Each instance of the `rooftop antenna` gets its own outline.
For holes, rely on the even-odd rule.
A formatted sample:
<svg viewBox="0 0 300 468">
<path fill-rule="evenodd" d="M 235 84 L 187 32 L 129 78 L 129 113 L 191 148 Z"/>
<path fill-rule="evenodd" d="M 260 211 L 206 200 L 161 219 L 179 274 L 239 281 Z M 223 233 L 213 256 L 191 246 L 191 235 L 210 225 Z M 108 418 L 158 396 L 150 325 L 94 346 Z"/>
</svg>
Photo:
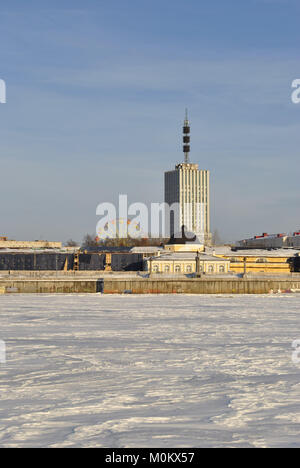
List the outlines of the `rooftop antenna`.
<svg viewBox="0 0 300 468">
<path fill-rule="evenodd" d="M 183 129 L 183 147 L 184 157 L 184 161 L 187 165 L 190 161 L 189 162 L 190 144 L 190 124 L 188 118 L 188 109 L 186 109 L 185 113 L 185 117 Z"/>
</svg>

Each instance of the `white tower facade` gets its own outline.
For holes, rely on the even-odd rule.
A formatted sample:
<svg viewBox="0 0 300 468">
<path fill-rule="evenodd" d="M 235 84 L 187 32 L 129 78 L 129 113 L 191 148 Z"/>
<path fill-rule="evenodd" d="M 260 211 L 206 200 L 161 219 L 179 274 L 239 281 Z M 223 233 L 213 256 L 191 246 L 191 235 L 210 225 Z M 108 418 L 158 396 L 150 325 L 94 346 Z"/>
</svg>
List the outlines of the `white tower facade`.
<svg viewBox="0 0 300 468">
<path fill-rule="evenodd" d="M 182 226 L 185 226 L 186 231 L 194 233 L 202 243 L 207 244 L 211 243 L 210 222 L 210 174 L 208 170 L 199 170 L 198 164 L 193 164 L 189 162 L 190 145 L 190 124 L 186 115 L 183 130 L 184 135 L 183 140 L 184 144 L 183 149 L 185 156 L 185 162 L 176 165 L 175 170 L 171 171 L 165 172 L 165 201 L 170 207 L 176 203 L 179 211 L 175 217 L 171 211 L 170 218 L 170 229 L 171 235 L 181 232 Z"/>
</svg>

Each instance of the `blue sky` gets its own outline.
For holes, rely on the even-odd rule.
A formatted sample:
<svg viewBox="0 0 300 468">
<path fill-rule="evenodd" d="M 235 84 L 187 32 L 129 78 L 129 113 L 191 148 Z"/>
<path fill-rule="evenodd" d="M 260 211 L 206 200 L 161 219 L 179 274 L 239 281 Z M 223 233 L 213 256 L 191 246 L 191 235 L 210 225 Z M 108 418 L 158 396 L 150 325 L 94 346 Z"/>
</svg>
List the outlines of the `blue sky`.
<svg viewBox="0 0 300 468">
<path fill-rule="evenodd" d="M 143 201 L 147 203 L 163 201 L 163 173 L 182 160 L 181 129 L 185 106 L 189 108 L 192 131 L 192 160 L 211 172 L 212 224 L 226 240 L 238 239 L 261 232 L 285 232 L 300 228 L 299 197 L 300 106 L 291 102 L 291 82 L 300 76 L 300 5 L 298 0 L 147 0 L 29 1 L 11 1 L 0 5 L 0 77 L 7 83 L 7 104 L 0 104 L 1 177 L 0 192 L 0 234 L 19 239 L 45 238 L 64 241 L 70 237 L 80 241 L 85 233 L 94 231 L 97 221 L 95 211 L 98 203 L 116 201 L 119 193 L 127 193 L 130 202 Z"/>
</svg>

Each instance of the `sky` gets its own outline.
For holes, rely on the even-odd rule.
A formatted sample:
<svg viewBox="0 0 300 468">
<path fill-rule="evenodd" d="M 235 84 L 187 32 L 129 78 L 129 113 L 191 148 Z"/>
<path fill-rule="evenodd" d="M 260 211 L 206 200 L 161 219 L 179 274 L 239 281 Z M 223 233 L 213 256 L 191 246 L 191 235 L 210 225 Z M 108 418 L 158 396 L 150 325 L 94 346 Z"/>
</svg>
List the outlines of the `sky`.
<svg viewBox="0 0 300 468">
<path fill-rule="evenodd" d="M 164 173 L 183 160 L 181 141 L 182 124 L 187 106 L 191 123 L 191 160 L 211 172 L 211 214 L 212 230 L 217 229 L 223 241 L 242 239 L 262 232 L 277 233 L 300 229 L 299 200 L 300 104 L 291 103 L 292 81 L 300 78 L 300 2 L 296 0 L 125 0 L 79 0 L 24 1 L 11 0 L 0 5 L 0 79 L 6 80 L 7 92 L 6 104 L 0 104 L 0 235 L 15 239 L 81 240 L 86 233 L 94 233 L 97 223 L 96 206 L 103 202 L 117 203 L 119 194 L 127 194 L 129 202 L 162 202 L 164 197 Z"/>
</svg>

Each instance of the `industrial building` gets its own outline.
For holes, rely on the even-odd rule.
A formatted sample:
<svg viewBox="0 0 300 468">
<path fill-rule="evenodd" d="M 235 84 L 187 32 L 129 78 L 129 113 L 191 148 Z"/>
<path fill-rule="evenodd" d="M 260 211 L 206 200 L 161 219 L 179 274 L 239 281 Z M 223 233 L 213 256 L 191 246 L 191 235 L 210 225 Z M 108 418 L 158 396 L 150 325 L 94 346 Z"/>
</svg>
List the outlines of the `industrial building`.
<svg viewBox="0 0 300 468">
<path fill-rule="evenodd" d="M 0 252 L 0 271 L 91 271 L 143 271 L 143 257 L 141 254 L 119 253 L 84 253 L 80 252 L 74 253 L 65 253 L 57 251 L 51 252 Z"/>
</svg>

